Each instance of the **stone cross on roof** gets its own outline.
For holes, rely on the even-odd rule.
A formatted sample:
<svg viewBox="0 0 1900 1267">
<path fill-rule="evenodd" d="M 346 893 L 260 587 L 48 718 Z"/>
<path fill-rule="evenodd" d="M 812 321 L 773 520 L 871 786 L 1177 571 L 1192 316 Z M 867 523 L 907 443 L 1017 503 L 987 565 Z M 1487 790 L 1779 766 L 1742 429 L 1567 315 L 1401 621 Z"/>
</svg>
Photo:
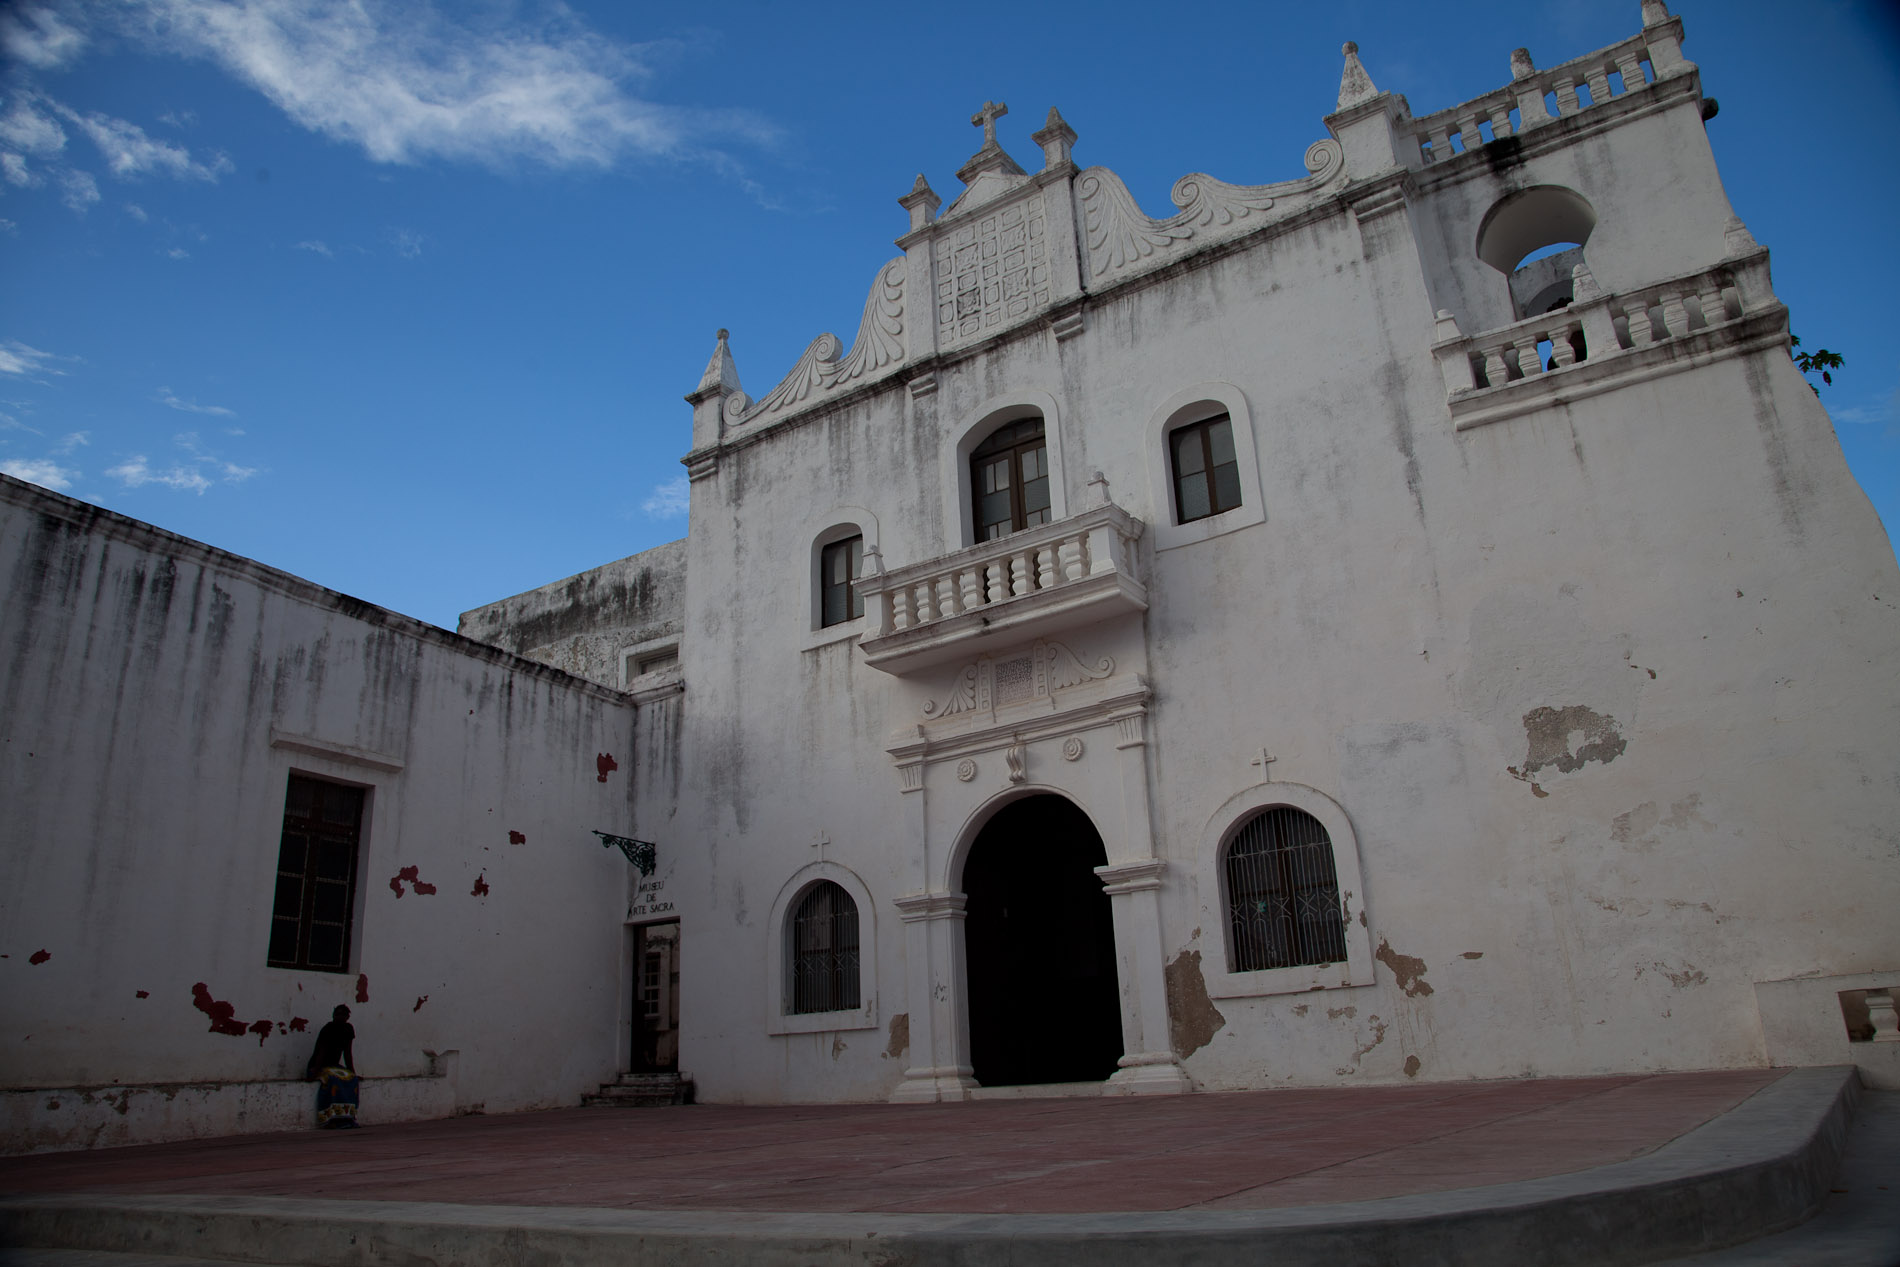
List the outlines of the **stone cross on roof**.
<svg viewBox="0 0 1900 1267">
<path fill-rule="evenodd" d="M 996 120 L 1009 112 L 1006 104 L 986 101 L 983 106 L 971 119 L 971 123 L 984 129 L 984 148 L 996 147 L 998 143 L 996 132 Z"/>
</svg>

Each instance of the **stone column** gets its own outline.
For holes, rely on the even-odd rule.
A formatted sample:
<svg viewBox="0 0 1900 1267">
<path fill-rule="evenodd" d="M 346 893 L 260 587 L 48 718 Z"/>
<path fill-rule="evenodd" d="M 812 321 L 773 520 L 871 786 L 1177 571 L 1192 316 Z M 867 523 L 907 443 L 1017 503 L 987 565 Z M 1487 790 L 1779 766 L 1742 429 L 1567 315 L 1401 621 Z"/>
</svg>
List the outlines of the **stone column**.
<svg viewBox="0 0 1900 1267">
<path fill-rule="evenodd" d="M 895 899 L 906 934 L 911 1066 L 905 1070 L 905 1081 L 892 1093 L 891 1102 L 914 1103 L 967 1099 L 977 1085 L 970 1062 L 967 1004 L 963 993 L 965 895 L 946 893 L 923 893 Z"/>
<path fill-rule="evenodd" d="M 1194 1089 L 1171 1049 L 1158 895 L 1165 863 L 1156 858 L 1139 862 L 1096 868 L 1112 903 L 1121 998 L 1124 1050 L 1117 1072 L 1109 1079 L 1107 1091 L 1125 1094 L 1178 1094 Z"/>
</svg>

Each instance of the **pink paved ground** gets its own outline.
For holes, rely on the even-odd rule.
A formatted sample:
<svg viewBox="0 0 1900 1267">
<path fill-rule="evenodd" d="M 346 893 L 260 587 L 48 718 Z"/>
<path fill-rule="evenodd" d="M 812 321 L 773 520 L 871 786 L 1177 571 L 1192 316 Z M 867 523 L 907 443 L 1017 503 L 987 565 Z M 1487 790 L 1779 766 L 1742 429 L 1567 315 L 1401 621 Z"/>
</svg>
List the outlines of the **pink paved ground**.
<svg viewBox="0 0 1900 1267">
<path fill-rule="evenodd" d="M 776 1211 L 1086 1212 L 1261 1208 L 1370 1199 L 1567 1173 L 1642 1155 L 1731 1108 L 1780 1076 L 1776 1070 L 1321 1090 L 1281 1090 L 1150 1098 L 991 1100 L 957 1104 L 577 1109 L 326 1132 L 241 1137 L 0 1160 L 0 1192 L 210 1194 L 486 1204 Z"/>
</svg>

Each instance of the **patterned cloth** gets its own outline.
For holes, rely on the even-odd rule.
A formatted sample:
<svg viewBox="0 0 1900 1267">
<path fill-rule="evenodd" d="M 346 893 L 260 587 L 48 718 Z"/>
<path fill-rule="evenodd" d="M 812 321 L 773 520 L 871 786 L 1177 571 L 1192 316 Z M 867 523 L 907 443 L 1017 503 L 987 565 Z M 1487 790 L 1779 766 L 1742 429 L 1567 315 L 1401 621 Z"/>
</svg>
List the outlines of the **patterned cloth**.
<svg viewBox="0 0 1900 1267">
<path fill-rule="evenodd" d="M 338 1066 L 330 1066 L 320 1069 L 317 1092 L 317 1115 L 319 1128 L 344 1128 L 357 1126 L 355 1116 L 358 1103 L 359 1085 L 357 1075 L 350 1069 Z"/>
</svg>

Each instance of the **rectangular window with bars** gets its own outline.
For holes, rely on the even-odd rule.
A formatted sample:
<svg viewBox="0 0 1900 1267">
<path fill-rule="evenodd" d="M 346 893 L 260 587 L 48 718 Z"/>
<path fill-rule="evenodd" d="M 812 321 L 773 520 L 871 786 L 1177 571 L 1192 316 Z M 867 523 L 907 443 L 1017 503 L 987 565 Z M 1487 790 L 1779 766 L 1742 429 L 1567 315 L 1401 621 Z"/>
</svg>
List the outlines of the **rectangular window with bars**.
<svg viewBox="0 0 1900 1267">
<path fill-rule="evenodd" d="M 1294 807 L 1281 806 L 1262 811 L 1244 824 L 1226 850 L 1225 871 L 1232 970 L 1238 972 L 1342 962 L 1347 958 L 1342 906 L 1331 841 L 1323 825 L 1314 817 Z"/>
<path fill-rule="evenodd" d="M 267 957 L 268 966 L 342 973 L 348 972 L 362 820 L 367 789 L 291 774 L 288 782 Z"/>
</svg>

